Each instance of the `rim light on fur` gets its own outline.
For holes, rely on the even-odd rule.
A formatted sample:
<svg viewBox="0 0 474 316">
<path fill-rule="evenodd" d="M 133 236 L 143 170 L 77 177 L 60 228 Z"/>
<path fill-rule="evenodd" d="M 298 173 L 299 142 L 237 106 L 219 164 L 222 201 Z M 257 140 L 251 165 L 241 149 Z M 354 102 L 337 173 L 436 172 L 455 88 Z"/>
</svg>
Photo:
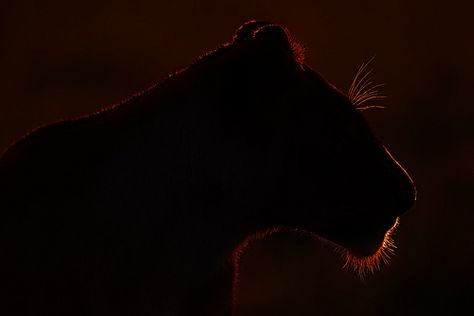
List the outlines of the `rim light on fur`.
<svg viewBox="0 0 474 316">
<path fill-rule="evenodd" d="M 362 279 L 366 276 L 374 273 L 380 270 L 384 266 L 388 264 L 390 259 L 395 253 L 396 248 L 393 237 L 396 229 L 399 225 L 399 218 L 397 218 L 393 226 L 386 232 L 381 246 L 373 255 L 366 257 L 360 257 L 352 255 L 348 250 L 337 245 L 336 248 L 342 255 L 345 261 L 343 268 L 348 269 L 354 272 Z"/>
</svg>

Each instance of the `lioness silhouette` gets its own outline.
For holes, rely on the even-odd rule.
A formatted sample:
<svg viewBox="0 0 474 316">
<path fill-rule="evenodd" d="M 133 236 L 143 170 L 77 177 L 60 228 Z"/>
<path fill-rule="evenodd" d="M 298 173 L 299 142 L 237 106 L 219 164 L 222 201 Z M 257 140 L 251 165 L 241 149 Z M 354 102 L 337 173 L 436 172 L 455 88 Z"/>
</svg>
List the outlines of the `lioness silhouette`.
<svg viewBox="0 0 474 316">
<path fill-rule="evenodd" d="M 414 204 L 415 188 L 409 176 L 373 134 L 352 100 L 327 82 L 304 63 L 303 53 L 283 26 L 260 21 L 250 21 L 239 28 L 233 39 L 155 86 L 126 100 L 122 104 L 76 120 L 64 121 L 39 128 L 12 145 L 0 159 L 1 245 L 1 315 L 230 315 L 232 311 L 232 294 L 236 265 L 231 262 L 240 246 L 250 235 L 279 227 L 298 228 L 315 234 L 347 250 L 356 261 L 370 258 L 379 253 L 398 217 Z"/>
</svg>

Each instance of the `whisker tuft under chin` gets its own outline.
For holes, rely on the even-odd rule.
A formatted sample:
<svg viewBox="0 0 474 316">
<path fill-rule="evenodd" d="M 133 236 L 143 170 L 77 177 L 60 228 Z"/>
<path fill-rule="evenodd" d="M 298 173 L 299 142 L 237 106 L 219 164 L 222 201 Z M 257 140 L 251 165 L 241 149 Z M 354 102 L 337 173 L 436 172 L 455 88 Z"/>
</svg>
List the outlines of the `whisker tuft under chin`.
<svg viewBox="0 0 474 316">
<path fill-rule="evenodd" d="M 363 280 L 367 275 L 371 275 L 380 270 L 385 266 L 388 265 L 391 258 L 395 254 L 396 246 L 394 242 L 393 236 L 399 224 L 399 218 L 397 218 L 394 225 L 386 232 L 381 246 L 373 255 L 365 257 L 356 256 L 352 254 L 346 249 L 336 245 L 336 249 L 343 257 L 345 262 L 342 268 L 350 270 L 357 274 Z"/>
</svg>

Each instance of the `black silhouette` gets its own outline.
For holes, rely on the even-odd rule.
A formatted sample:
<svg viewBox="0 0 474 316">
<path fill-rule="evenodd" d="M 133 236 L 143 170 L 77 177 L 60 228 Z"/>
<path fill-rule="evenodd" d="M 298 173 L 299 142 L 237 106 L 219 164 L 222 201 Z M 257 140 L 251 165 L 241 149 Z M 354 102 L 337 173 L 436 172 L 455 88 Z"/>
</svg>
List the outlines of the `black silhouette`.
<svg viewBox="0 0 474 316">
<path fill-rule="evenodd" d="M 0 276 L 1 280 L 0 313 L 6 315 L 226 315 L 231 313 L 233 277 L 232 253 L 247 236 L 276 227 L 294 227 L 312 232 L 345 248 L 356 258 L 371 256 L 378 251 L 397 217 L 413 205 L 415 192 L 411 179 L 374 136 L 362 116 L 348 98 L 304 64 L 302 51 L 281 26 L 252 20 L 240 28 L 232 40 L 150 89 L 134 96 L 117 106 L 76 120 L 60 122 L 37 129 L 9 148 L 0 160 L 1 250 Z"/>
</svg>

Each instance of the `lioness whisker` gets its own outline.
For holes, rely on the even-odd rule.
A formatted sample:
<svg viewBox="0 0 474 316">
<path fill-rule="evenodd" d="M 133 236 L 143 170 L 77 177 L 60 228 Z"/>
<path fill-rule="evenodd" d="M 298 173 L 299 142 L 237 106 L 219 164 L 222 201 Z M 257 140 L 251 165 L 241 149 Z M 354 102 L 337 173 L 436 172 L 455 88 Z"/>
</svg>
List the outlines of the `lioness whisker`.
<svg viewBox="0 0 474 316">
<path fill-rule="evenodd" d="M 376 84 L 371 80 L 370 75 L 373 69 L 366 71 L 369 64 L 374 60 L 375 56 L 367 62 L 362 64 L 359 68 L 349 88 L 347 95 L 349 99 L 355 107 L 359 110 L 364 110 L 372 108 L 385 108 L 382 106 L 370 106 L 360 107 L 365 103 L 372 100 L 377 99 L 387 98 L 379 92 L 378 88 L 384 86 L 384 84 Z"/>
</svg>

